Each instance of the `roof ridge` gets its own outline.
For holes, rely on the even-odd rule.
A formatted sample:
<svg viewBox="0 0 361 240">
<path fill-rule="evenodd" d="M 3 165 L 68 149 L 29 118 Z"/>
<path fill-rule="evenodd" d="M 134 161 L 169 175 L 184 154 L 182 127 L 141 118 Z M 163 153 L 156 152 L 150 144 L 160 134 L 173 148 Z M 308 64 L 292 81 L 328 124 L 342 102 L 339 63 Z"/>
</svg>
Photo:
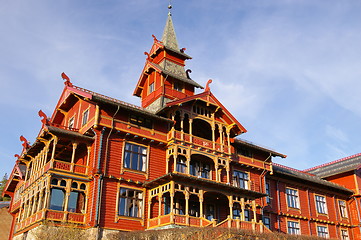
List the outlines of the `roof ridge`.
<svg viewBox="0 0 361 240">
<path fill-rule="evenodd" d="M 339 159 L 326 163 L 316 166 L 303 170 L 303 171 L 307 172 L 310 171 L 323 167 L 334 164 L 340 162 L 351 159 L 357 157 L 361 156 L 361 153 L 359 153 L 346 157 Z"/>
<path fill-rule="evenodd" d="M 272 164 L 276 166 L 284 168 L 289 170 L 298 172 L 313 176 L 315 176 L 315 175 L 305 172 L 302 170 L 300 170 L 287 166 L 277 163 L 273 162 Z"/>
</svg>

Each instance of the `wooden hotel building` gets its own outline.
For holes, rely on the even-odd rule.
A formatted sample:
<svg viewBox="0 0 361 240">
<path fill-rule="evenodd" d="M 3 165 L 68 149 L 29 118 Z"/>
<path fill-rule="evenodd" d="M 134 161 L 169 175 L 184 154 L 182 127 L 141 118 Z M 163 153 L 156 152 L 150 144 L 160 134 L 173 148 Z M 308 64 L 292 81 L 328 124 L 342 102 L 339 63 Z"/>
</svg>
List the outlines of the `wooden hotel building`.
<svg viewBox="0 0 361 240">
<path fill-rule="evenodd" d="M 65 85 L 54 111 L 50 117 L 39 110 L 42 126 L 36 140 L 31 144 L 22 136 L 23 150 L 17 159 L 4 193 L 11 197 L 10 212 L 13 217 L 10 239 L 31 239 L 31 233 L 47 220 L 63 225 L 73 224 L 88 231 L 97 239 L 104 238 L 113 231 L 128 231 L 169 228 L 181 226 L 247 229 L 262 232 L 276 231 L 293 234 L 313 235 L 341 239 L 361 239 L 360 230 L 360 154 L 304 171 L 295 170 L 272 162 L 274 157 L 285 158 L 285 155 L 238 138 L 247 131 L 210 91 L 210 80 L 204 88 L 191 78 L 185 67 L 185 61 L 192 58 L 179 48 L 170 13 L 161 40 L 154 37 L 154 42 L 149 52 L 133 94 L 141 99 L 141 107 L 130 104 L 74 85 L 66 75 L 62 74 Z"/>
</svg>

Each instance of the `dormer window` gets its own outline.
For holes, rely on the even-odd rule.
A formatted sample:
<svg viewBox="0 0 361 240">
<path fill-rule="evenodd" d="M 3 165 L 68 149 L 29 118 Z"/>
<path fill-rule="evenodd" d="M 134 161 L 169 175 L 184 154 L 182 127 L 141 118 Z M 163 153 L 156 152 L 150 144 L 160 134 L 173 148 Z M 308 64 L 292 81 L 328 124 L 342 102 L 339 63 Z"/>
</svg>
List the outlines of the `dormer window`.
<svg viewBox="0 0 361 240">
<path fill-rule="evenodd" d="M 181 92 L 183 91 L 183 84 L 177 81 L 175 81 L 173 86 L 174 88 L 174 90 Z"/>
<path fill-rule="evenodd" d="M 152 93 L 154 90 L 154 82 L 150 84 L 149 87 L 149 93 Z"/>
<path fill-rule="evenodd" d="M 82 125 L 83 127 L 88 121 L 89 109 L 88 109 L 86 110 L 85 110 L 83 114 Z"/>
<path fill-rule="evenodd" d="M 69 119 L 68 125 L 69 129 L 75 128 L 74 127 L 74 117 L 73 117 Z"/>
</svg>

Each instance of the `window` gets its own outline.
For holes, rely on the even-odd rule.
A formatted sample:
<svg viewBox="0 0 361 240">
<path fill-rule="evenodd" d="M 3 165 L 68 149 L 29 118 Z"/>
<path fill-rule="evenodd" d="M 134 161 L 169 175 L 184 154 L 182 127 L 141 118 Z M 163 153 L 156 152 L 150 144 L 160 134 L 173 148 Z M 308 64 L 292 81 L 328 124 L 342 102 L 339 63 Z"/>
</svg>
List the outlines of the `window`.
<svg viewBox="0 0 361 240">
<path fill-rule="evenodd" d="M 191 161 L 190 166 L 190 173 L 191 175 L 203 178 L 210 179 L 210 169 L 211 169 L 209 164 L 197 161 Z"/>
<path fill-rule="evenodd" d="M 340 213 L 342 218 L 347 218 L 348 216 L 347 211 L 346 202 L 342 200 L 340 200 L 338 201 L 339 205 Z"/>
<path fill-rule="evenodd" d="M 169 196 L 165 196 L 164 198 L 163 196 L 164 210 L 164 215 L 165 215 L 169 214 L 171 209 L 170 206 L 170 198 Z"/>
<path fill-rule="evenodd" d="M 182 173 L 187 173 L 187 169 L 186 158 L 183 156 L 178 156 L 177 161 L 176 167 L 176 171 Z"/>
<path fill-rule="evenodd" d="M 82 125 L 83 127 L 88 121 L 89 109 L 88 109 L 86 110 L 85 110 L 83 114 Z"/>
<path fill-rule="evenodd" d="M 316 203 L 317 212 L 321 214 L 327 214 L 327 211 L 326 198 L 323 196 L 316 195 L 315 197 Z"/>
<path fill-rule="evenodd" d="M 288 207 L 293 208 L 299 208 L 298 203 L 298 190 L 294 189 L 286 188 L 286 192 L 287 198 Z"/>
<path fill-rule="evenodd" d="M 239 218 L 237 219 L 240 219 L 241 208 L 239 203 L 234 203 L 233 208 L 233 218 L 235 219 Z"/>
<path fill-rule="evenodd" d="M 234 170 L 236 171 L 233 171 L 233 185 L 240 188 L 247 189 L 249 188 L 249 184 L 248 183 L 249 179 L 248 177 L 248 173 L 239 171 Z"/>
<path fill-rule="evenodd" d="M 73 117 L 69 119 L 68 125 L 69 129 L 75 128 L 74 127 L 74 117 Z"/>
<path fill-rule="evenodd" d="M 319 237 L 323 237 L 328 238 L 328 230 L 326 226 L 317 226 L 317 233 Z"/>
<path fill-rule="evenodd" d="M 289 221 L 287 222 L 288 228 L 288 234 L 300 234 L 299 222 Z"/>
<path fill-rule="evenodd" d="M 271 200 L 270 199 L 270 187 L 269 183 L 266 183 L 265 185 L 266 189 L 266 193 L 268 196 L 266 198 L 266 203 L 269 204 L 270 204 Z"/>
<path fill-rule="evenodd" d="M 341 239 L 344 240 L 349 240 L 348 230 L 346 229 L 341 229 Z"/>
<path fill-rule="evenodd" d="M 51 194 L 50 205 L 49 209 L 53 210 L 62 211 L 63 211 L 64 206 L 63 205 L 64 201 L 64 197 L 65 193 L 63 189 L 53 188 L 51 190 Z"/>
<path fill-rule="evenodd" d="M 182 83 L 181 83 L 177 81 L 175 81 L 174 84 L 174 90 L 182 92 L 183 91 L 183 87 Z"/>
<path fill-rule="evenodd" d="M 250 214 L 248 213 L 250 213 L 248 209 L 247 209 L 245 210 L 244 211 L 244 217 L 245 221 L 250 221 L 251 219 L 250 218 Z"/>
<path fill-rule="evenodd" d="M 154 82 L 150 84 L 149 87 L 149 93 L 152 93 L 154 90 Z"/>
<path fill-rule="evenodd" d="M 85 195 L 83 192 L 73 191 L 71 192 L 70 193 L 68 203 L 68 207 L 67 211 L 71 212 L 80 213 L 84 213 L 85 207 Z"/>
<path fill-rule="evenodd" d="M 146 147 L 130 143 L 125 143 L 124 162 L 124 167 L 130 169 L 141 171 L 146 171 L 147 147 L 146 149 Z"/>
<path fill-rule="evenodd" d="M 237 147 L 237 153 L 240 155 L 248 157 L 252 157 L 252 152 L 248 149 L 243 147 L 239 147 L 238 149 Z"/>
<path fill-rule="evenodd" d="M 263 217 L 263 223 L 269 230 L 271 227 L 270 222 L 270 218 L 268 217 Z"/>
<path fill-rule="evenodd" d="M 120 190 L 119 198 L 118 211 L 118 215 L 123 216 L 131 217 L 135 217 L 139 218 L 142 217 L 142 212 L 143 206 L 142 208 L 143 200 L 143 195 L 142 191 L 135 190 L 121 187 Z"/>
<path fill-rule="evenodd" d="M 130 123 L 140 126 L 148 128 L 152 128 L 152 120 L 150 119 L 145 118 L 137 115 L 131 114 L 129 119 Z"/>
</svg>

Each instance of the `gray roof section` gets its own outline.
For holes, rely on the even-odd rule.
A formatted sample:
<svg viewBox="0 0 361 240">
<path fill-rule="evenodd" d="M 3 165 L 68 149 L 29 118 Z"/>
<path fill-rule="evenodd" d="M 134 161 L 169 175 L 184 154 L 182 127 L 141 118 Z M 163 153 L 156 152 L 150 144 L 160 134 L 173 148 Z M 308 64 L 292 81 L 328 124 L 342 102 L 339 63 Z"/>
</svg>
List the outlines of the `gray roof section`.
<svg viewBox="0 0 361 240">
<path fill-rule="evenodd" d="M 318 167 L 313 168 L 306 170 L 307 172 L 318 176 L 319 177 L 323 178 L 350 171 L 356 170 L 361 164 L 361 155 L 357 155 L 354 157 L 348 158 L 322 165 Z"/>
<path fill-rule="evenodd" d="M 168 14 L 168 16 L 161 41 L 163 42 L 164 46 L 174 50 L 179 51 L 178 41 L 177 40 L 173 24 L 171 16 L 171 14 Z"/>
<path fill-rule="evenodd" d="M 320 185 L 327 188 L 332 188 L 332 189 L 340 191 L 346 194 L 353 194 L 353 191 L 334 183 L 324 180 L 317 176 L 315 176 L 299 171 L 280 165 L 273 164 L 273 170 L 275 175 L 277 174 L 289 177 L 296 181 L 300 181 L 307 185 L 308 184 L 311 186 L 315 184 Z"/>
</svg>

